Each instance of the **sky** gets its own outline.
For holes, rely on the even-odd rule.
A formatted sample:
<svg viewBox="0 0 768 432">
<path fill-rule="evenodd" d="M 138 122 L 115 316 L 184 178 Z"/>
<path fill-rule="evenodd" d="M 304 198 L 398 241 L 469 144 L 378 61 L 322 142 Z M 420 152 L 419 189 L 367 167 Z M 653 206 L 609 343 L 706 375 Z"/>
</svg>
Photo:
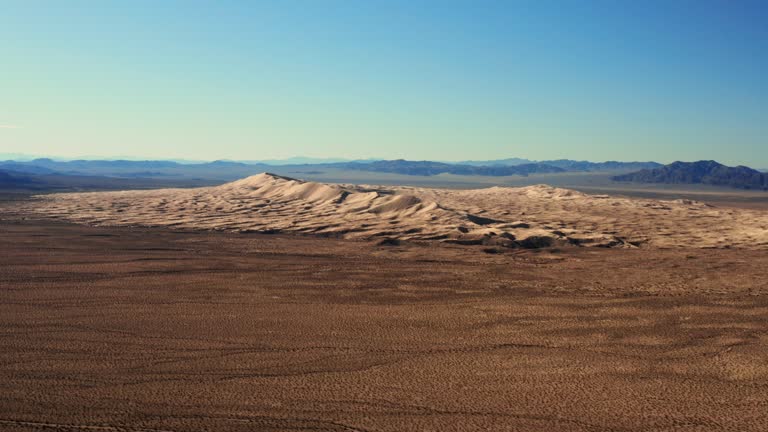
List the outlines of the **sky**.
<svg viewBox="0 0 768 432">
<path fill-rule="evenodd" d="M 569 1 L 411 0 L 153 1 L 0 0 L 0 152 L 69 157 L 116 157 L 257 160 L 296 156 L 428 160 L 481 160 L 502 158 L 672 161 L 714 159 L 724 163 L 768 168 L 768 2 L 741 0 L 609 0 Z"/>
</svg>

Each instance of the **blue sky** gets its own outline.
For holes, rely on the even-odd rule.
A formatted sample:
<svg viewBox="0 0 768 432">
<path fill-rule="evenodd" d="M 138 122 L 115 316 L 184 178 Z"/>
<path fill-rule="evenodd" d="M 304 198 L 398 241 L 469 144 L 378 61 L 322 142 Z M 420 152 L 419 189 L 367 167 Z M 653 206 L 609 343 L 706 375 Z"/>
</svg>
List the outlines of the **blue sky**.
<svg viewBox="0 0 768 432">
<path fill-rule="evenodd" d="M 708 159 L 768 167 L 768 1 L 634 1 L 422 1 L 127 1 L 4 1 L 0 3 L 0 153 L 25 153 L 61 156 L 121 156 L 199 159 L 263 159 L 296 156 L 451 160 L 525 157 L 533 159 L 648 160 L 668 161 Z"/>
</svg>

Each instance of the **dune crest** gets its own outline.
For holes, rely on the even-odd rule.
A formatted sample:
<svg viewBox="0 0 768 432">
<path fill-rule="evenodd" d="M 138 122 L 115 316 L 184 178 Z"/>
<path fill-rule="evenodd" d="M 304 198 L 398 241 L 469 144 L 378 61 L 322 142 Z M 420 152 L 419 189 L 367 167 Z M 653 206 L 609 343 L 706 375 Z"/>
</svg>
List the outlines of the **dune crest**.
<svg viewBox="0 0 768 432">
<path fill-rule="evenodd" d="M 264 173 L 215 187 L 184 189 L 56 194 L 41 196 L 28 206 L 38 214 L 86 224 L 132 226 L 162 226 L 190 229 L 277 233 L 281 232 L 393 242 L 402 240 L 437 241 L 460 244 L 534 248 L 561 245 L 617 247 L 657 246 L 768 248 L 768 216 L 766 212 L 716 208 L 693 201 L 660 201 L 594 196 L 571 190 L 541 185 L 518 188 L 498 187 L 476 190 L 457 190 L 324 184 Z"/>
</svg>

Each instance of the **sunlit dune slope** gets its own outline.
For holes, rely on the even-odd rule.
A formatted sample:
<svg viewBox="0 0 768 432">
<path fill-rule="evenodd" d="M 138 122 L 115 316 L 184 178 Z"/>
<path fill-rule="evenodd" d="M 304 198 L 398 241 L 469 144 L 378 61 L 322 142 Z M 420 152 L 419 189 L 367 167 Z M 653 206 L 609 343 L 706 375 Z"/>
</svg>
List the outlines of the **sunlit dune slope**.
<svg viewBox="0 0 768 432">
<path fill-rule="evenodd" d="M 459 190 L 320 184 L 264 173 L 215 187 L 185 189 L 57 194 L 41 196 L 29 204 L 29 209 L 38 214 L 82 223 L 104 225 L 162 226 L 191 229 L 294 233 L 371 240 L 402 241 L 437 241 L 461 244 L 480 244 L 504 247 L 540 247 L 562 245 L 616 247 L 727 247 L 768 248 L 768 213 L 754 210 L 721 209 L 693 201 L 663 201 L 630 199 L 593 195 L 542 185 L 518 188 L 495 187 L 477 190 Z"/>
</svg>

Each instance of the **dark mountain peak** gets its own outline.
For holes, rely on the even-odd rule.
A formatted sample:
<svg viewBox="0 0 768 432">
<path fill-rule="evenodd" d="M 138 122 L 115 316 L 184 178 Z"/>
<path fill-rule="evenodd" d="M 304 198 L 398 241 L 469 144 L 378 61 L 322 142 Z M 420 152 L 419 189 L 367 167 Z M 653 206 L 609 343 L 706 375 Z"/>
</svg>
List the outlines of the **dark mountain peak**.
<svg viewBox="0 0 768 432">
<path fill-rule="evenodd" d="M 666 166 L 672 168 L 695 169 L 710 169 L 717 168 L 726 166 L 712 160 L 701 160 L 692 162 L 677 161 L 673 162 Z"/>
<path fill-rule="evenodd" d="M 694 184 L 706 184 L 747 189 L 768 189 L 768 175 L 745 166 L 729 167 L 712 160 L 703 160 L 694 162 L 685 162 L 679 161 L 654 169 L 646 169 L 612 178 L 617 181 L 627 181 L 647 183 Z"/>
</svg>

